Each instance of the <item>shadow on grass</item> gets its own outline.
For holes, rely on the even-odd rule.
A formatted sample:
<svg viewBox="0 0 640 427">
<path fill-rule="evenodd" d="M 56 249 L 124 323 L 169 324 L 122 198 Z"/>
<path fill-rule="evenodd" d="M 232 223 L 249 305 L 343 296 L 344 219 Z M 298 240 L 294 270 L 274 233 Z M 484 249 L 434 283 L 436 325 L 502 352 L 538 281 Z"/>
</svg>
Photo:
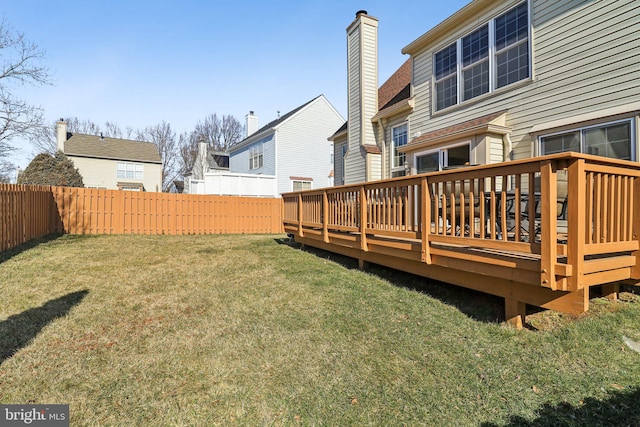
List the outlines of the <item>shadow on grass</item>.
<svg viewBox="0 0 640 427">
<path fill-rule="evenodd" d="M 87 290 L 77 291 L 49 301 L 39 307 L 30 309 L 18 314 L 11 316 L 0 323 L 0 365 L 6 360 L 13 356 L 19 350 L 29 344 L 47 324 L 59 318 L 64 316 L 88 294 Z"/>
<path fill-rule="evenodd" d="M 416 291 L 459 309 L 464 314 L 475 320 L 486 323 L 500 323 L 505 321 L 504 304 L 503 298 L 442 282 L 415 275 L 376 264 L 369 264 L 366 271 L 387 281 L 395 286 Z M 305 245 L 305 251 L 321 258 L 333 261 L 349 269 L 358 269 L 358 261 L 352 258 Z M 300 244 L 287 238 L 275 239 L 277 243 L 284 244 L 297 249 L 302 249 Z"/>
<path fill-rule="evenodd" d="M 602 401 L 592 398 L 585 399 L 584 404 L 578 407 L 565 403 L 554 405 L 544 404 L 537 412 L 537 418 L 531 421 L 517 416 L 511 417 L 508 423 L 499 427 L 514 427 L 518 426 L 527 427 L 560 426 L 640 426 L 640 420 L 640 387 L 628 392 L 622 391 L 616 392 L 608 399 Z M 481 423 L 481 427 L 498 427 L 498 424 L 490 423 Z"/>
<path fill-rule="evenodd" d="M 0 264 L 24 252 L 34 248 L 40 245 L 57 239 L 64 235 L 60 234 L 49 234 L 49 235 L 31 240 L 23 244 L 4 251 L 0 253 Z"/>
</svg>

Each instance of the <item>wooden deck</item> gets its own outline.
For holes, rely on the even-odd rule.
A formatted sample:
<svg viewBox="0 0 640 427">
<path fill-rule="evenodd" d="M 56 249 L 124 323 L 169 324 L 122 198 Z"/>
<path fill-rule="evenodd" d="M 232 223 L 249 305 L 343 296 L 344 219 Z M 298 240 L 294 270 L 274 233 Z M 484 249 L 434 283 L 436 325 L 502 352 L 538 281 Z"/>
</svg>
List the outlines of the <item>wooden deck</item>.
<svg viewBox="0 0 640 427">
<path fill-rule="evenodd" d="M 589 309 L 589 288 L 601 285 L 604 294 L 616 295 L 620 283 L 640 283 L 640 164 L 575 153 L 559 154 L 492 165 L 478 166 L 367 183 L 283 194 L 283 219 L 285 231 L 293 235 L 297 242 L 358 259 L 361 267 L 370 262 L 445 282 L 504 297 L 506 320 L 518 328 L 523 326 L 527 304 L 577 315 Z"/>
</svg>

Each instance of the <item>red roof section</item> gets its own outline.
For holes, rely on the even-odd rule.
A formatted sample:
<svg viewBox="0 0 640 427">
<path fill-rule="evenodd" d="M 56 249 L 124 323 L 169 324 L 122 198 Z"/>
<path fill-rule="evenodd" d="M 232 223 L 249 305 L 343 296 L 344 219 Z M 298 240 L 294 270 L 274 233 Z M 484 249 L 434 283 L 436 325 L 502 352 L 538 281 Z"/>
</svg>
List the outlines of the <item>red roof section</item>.
<svg viewBox="0 0 640 427">
<path fill-rule="evenodd" d="M 500 111 L 463 122 L 450 126 L 429 132 L 424 134 L 410 142 L 408 146 L 416 145 L 430 140 L 456 133 L 462 132 L 481 126 L 490 124 L 490 123 L 501 115 L 505 113 L 505 111 Z"/>
<path fill-rule="evenodd" d="M 405 63 L 379 88 L 378 95 L 378 109 L 381 110 L 388 106 L 391 102 L 396 103 L 402 99 L 409 98 L 409 94 L 408 93 L 400 99 L 396 99 L 400 93 L 410 85 L 411 81 L 411 74 L 412 68 L 411 63 L 411 57 L 405 61 Z"/>
</svg>

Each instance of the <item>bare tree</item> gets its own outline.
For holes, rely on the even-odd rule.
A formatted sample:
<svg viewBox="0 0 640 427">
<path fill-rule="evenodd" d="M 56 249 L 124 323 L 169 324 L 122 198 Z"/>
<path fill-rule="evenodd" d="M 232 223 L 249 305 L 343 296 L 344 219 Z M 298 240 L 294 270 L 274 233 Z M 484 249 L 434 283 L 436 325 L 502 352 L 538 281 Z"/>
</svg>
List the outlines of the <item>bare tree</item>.
<svg viewBox="0 0 640 427">
<path fill-rule="evenodd" d="M 223 146 L 225 151 L 242 140 L 242 136 L 244 133 L 244 127 L 234 116 L 230 115 L 226 115 L 222 117 L 221 138 L 221 142 Z"/>
<path fill-rule="evenodd" d="M 16 98 L 13 92 L 17 85 L 40 85 L 49 84 L 49 76 L 47 68 L 39 63 L 44 57 L 44 51 L 39 49 L 37 45 L 27 40 L 24 35 L 13 30 L 3 19 L 0 23 L 0 158 L 6 157 L 12 149 L 8 144 L 11 139 L 18 136 L 29 139 L 40 132 L 43 124 L 43 113 L 41 109 L 33 106 L 21 99 Z"/>
<path fill-rule="evenodd" d="M 178 158 L 178 169 L 180 174 L 185 174 L 190 172 L 194 166 L 198 151 L 198 134 L 194 131 L 188 133 L 186 132 L 180 135 L 178 141 L 178 149 L 179 153 Z"/>
<path fill-rule="evenodd" d="M 136 140 L 150 142 L 156 145 L 163 161 L 162 178 L 164 192 L 168 192 L 174 180 L 179 176 L 178 163 L 178 153 L 175 133 L 171 128 L 170 124 L 164 121 L 158 125 L 146 127 L 144 130 L 138 132 Z"/>
<path fill-rule="evenodd" d="M 10 183 L 12 179 L 12 176 L 16 170 L 16 166 L 9 162 L 4 160 L 0 160 L 0 183 Z"/>
<path fill-rule="evenodd" d="M 221 120 L 215 113 L 207 116 L 203 121 L 199 121 L 195 126 L 194 132 L 198 135 L 196 139 L 206 141 L 211 149 L 218 151 L 226 151 L 232 146 L 240 141 L 243 133 L 243 127 L 237 119 L 231 115 L 224 115 Z"/>
</svg>

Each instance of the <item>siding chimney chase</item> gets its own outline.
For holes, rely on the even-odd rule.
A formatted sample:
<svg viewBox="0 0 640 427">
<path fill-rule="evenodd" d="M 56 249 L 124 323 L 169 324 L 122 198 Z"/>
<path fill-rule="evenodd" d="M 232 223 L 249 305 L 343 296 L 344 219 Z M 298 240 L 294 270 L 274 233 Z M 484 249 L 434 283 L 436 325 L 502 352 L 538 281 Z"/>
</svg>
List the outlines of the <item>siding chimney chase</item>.
<svg viewBox="0 0 640 427">
<path fill-rule="evenodd" d="M 258 130 L 258 116 L 254 115 L 254 111 L 250 111 L 245 117 L 246 121 L 246 137 L 250 136 Z"/>
<path fill-rule="evenodd" d="M 57 150 L 64 153 L 64 146 L 67 139 L 67 123 L 61 118 L 56 124 L 56 134 L 57 146 Z"/>
<path fill-rule="evenodd" d="M 361 10 L 356 13 L 355 19 L 347 28 L 347 48 L 348 88 L 348 152 L 346 162 L 348 167 L 360 172 L 351 176 L 347 183 L 365 181 L 376 178 L 369 174 L 370 165 L 365 154 L 367 147 L 376 146 L 374 127 L 371 119 L 378 113 L 378 20 L 368 15 L 366 11 Z"/>
</svg>

